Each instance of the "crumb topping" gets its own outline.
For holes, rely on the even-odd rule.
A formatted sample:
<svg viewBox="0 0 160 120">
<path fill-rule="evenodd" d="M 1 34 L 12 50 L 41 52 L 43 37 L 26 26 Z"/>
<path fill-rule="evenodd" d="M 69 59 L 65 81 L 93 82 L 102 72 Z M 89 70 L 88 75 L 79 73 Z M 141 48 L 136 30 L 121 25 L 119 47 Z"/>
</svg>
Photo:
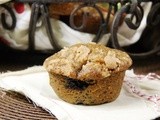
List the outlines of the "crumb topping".
<svg viewBox="0 0 160 120">
<path fill-rule="evenodd" d="M 117 68 L 118 66 L 121 62 L 116 56 L 116 53 L 113 51 L 108 51 L 108 52 L 104 59 L 105 64 L 108 69 L 112 69 L 112 70 Z"/>
<path fill-rule="evenodd" d="M 127 69 L 131 66 L 132 62 L 132 61 L 128 54 L 119 50 L 109 48 L 104 46 L 100 44 L 95 44 L 92 43 L 88 44 L 79 44 L 71 46 L 72 47 L 65 48 L 48 58 L 44 61 L 44 66 L 47 70 L 49 72 L 69 77 L 70 78 L 82 80 L 87 80 L 89 79 L 94 80 L 103 79 L 109 76 L 113 73 L 123 71 Z"/>
</svg>

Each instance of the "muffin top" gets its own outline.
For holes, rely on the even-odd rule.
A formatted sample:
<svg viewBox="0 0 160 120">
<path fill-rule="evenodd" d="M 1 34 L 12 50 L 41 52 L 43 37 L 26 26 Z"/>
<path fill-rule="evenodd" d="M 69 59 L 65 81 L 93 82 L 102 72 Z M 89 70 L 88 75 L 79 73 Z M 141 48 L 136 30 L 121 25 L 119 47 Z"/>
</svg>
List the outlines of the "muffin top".
<svg viewBox="0 0 160 120">
<path fill-rule="evenodd" d="M 127 70 L 132 64 L 132 61 L 128 54 L 122 51 L 116 49 L 112 49 L 100 44 L 92 43 L 86 43 L 88 44 L 83 43 L 85 44 L 77 44 L 70 47 L 67 47 L 63 49 L 51 56 L 46 59 L 43 64 L 47 71 L 50 73 L 61 75 L 74 79 L 83 80 L 98 80 L 103 79 L 110 76 L 111 74 Z"/>
</svg>

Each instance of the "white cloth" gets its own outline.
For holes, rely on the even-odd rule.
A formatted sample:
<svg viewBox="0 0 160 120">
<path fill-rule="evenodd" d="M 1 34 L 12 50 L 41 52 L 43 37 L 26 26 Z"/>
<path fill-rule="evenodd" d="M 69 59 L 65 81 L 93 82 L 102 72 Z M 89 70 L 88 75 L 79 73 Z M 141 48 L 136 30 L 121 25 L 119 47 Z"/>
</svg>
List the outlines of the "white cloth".
<svg viewBox="0 0 160 120">
<path fill-rule="evenodd" d="M 9 1 L 12 1 L 10 0 L 0 0 L 0 4 L 3 4 Z"/>
<path fill-rule="evenodd" d="M 100 105 L 91 106 L 77 105 L 70 104 L 66 102 L 65 102 L 59 98 L 57 96 L 49 84 L 49 78 L 48 74 L 45 69 L 41 66 L 35 66 L 25 70 L 13 72 L 3 73 L 0 76 L 0 87 L 6 90 L 11 90 L 16 91 L 23 94 L 28 97 L 38 106 L 40 106 L 51 113 L 55 115 L 58 119 L 59 120 L 118 120 L 116 119 L 125 120 L 150 120 L 156 118 L 160 113 L 158 104 L 150 101 L 148 101 L 141 96 L 137 97 L 131 94 L 132 91 L 127 84 L 130 83 L 133 87 L 140 86 L 138 87 L 143 86 L 143 88 L 147 88 L 145 92 L 143 91 L 139 91 L 139 93 L 143 92 L 147 97 L 147 94 L 152 94 L 146 92 L 153 90 L 154 94 L 158 95 L 159 92 L 160 94 L 160 83 L 158 74 L 154 79 L 154 76 L 152 80 L 148 80 L 151 78 L 144 76 L 138 76 L 133 73 L 133 71 L 129 70 L 126 73 L 124 83 L 119 97 L 113 102 Z M 137 80 L 134 78 L 142 78 L 145 80 Z M 154 102 L 159 102 L 158 99 Z M 148 84 L 149 82 L 153 84 Z"/>
</svg>

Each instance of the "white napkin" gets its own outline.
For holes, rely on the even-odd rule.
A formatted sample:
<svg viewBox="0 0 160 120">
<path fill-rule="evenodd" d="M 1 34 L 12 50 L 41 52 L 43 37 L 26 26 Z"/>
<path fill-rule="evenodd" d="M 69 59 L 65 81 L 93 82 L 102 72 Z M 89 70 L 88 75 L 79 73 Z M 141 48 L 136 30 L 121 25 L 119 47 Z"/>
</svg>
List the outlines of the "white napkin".
<svg viewBox="0 0 160 120">
<path fill-rule="evenodd" d="M 6 90 L 11 90 L 16 91 L 23 94 L 28 97 L 38 106 L 40 106 L 52 114 L 53 114 L 60 120 L 118 120 L 116 119 L 125 120 L 150 120 L 156 118 L 160 113 L 160 103 L 160 95 L 157 93 L 160 93 L 160 83 L 159 79 L 160 79 L 158 75 L 142 76 L 135 75 L 132 70 L 127 70 L 122 90 L 119 97 L 113 102 L 100 105 L 91 106 L 77 105 L 70 104 L 58 98 L 54 92 L 49 84 L 49 78 L 48 74 L 45 69 L 41 66 L 35 66 L 25 70 L 13 72 L 3 73 L 0 76 L 0 87 Z M 148 97 L 147 94 L 151 97 L 151 96 L 158 95 L 154 101 L 147 100 Z M 149 88 L 144 90 L 142 91 L 141 88 Z M 154 93 L 149 92 L 147 92 L 152 90 Z M 139 96 L 143 94 L 147 96 Z M 137 90 L 137 93 L 132 91 Z M 136 87 L 139 86 L 139 88 Z"/>
</svg>

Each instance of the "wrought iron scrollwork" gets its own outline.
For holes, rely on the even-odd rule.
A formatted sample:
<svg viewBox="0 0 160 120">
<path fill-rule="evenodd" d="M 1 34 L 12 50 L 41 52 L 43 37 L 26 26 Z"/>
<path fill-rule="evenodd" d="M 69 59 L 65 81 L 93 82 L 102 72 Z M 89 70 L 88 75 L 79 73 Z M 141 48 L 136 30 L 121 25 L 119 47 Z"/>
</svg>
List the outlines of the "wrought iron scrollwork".
<svg viewBox="0 0 160 120">
<path fill-rule="evenodd" d="M 58 0 L 60 1 L 54 0 L 16 0 L 14 1 L 19 2 L 28 3 L 32 5 L 32 9 L 30 22 L 29 27 L 29 50 L 34 51 L 35 49 L 35 37 L 36 25 L 39 19 L 41 19 L 44 24 L 46 28 L 47 34 L 51 44 L 53 47 L 53 49 L 57 51 L 61 49 L 61 48 L 58 44 L 53 33 L 53 29 L 51 28 L 51 24 L 49 19 L 48 12 L 47 4 L 54 3 L 78 2 L 79 2 L 83 3 L 82 4 L 73 10 L 70 16 L 70 26 L 74 29 L 79 30 L 83 29 L 84 26 L 86 26 L 87 13 L 84 13 L 84 15 L 82 18 L 82 23 L 80 26 L 76 26 L 74 22 L 74 16 L 78 11 L 79 10 L 85 7 L 90 7 L 96 10 L 100 17 L 100 24 L 99 29 L 95 37 L 92 41 L 95 42 L 99 42 L 100 38 L 106 33 L 106 28 L 108 27 L 110 19 L 111 12 L 115 12 L 113 23 L 112 21 L 111 36 L 112 47 L 122 50 L 125 50 L 120 46 L 119 42 L 118 37 L 117 35 L 119 26 L 122 21 L 122 17 L 124 22 L 127 24 L 129 28 L 135 30 L 140 26 L 142 19 L 144 15 L 144 11 L 141 5 L 142 0 L 130 0 L 132 1 L 124 0 L 88 0 L 83 2 L 79 0 Z M 160 23 L 160 4 L 159 0 L 151 1 L 153 0 L 146 0 L 142 2 L 152 2 L 153 4 L 152 8 L 149 13 L 147 20 L 147 24 L 153 27 Z M 2 26 L 6 29 L 11 30 L 15 28 L 16 22 L 16 18 L 12 9 L 7 6 L 4 4 L 0 6 L 4 8 L 10 13 L 12 20 L 12 24 L 8 25 L 6 22 L 5 14 L 1 14 Z M 127 52 L 133 57 L 140 58 L 144 58 L 153 55 L 158 54 L 156 53 L 160 51 L 160 46 L 158 46 L 159 44 L 151 50 L 147 52 L 143 53 L 133 53 Z M 95 4 L 99 2 L 105 2 L 109 4 L 108 13 L 107 17 L 105 19 L 102 12 L 100 8 Z M 121 3 L 121 9 L 118 9 L 117 5 Z"/>
<path fill-rule="evenodd" d="M 86 24 L 88 14 L 85 12 L 84 11 L 82 23 L 80 26 L 76 26 L 75 23 L 74 17 L 77 12 L 81 9 L 87 7 L 91 7 L 95 9 L 99 15 L 100 17 L 100 25 L 99 30 L 96 37 L 91 41 L 95 42 L 99 42 L 98 41 L 100 38 L 102 32 L 106 26 L 106 23 L 103 15 L 101 11 L 98 6 L 94 3 L 84 3 L 78 6 L 78 7 L 73 10 L 70 16 L 70 24 L 73 29 L 81 31 L 86 25 L 87 23 Z"/>
<path fill-rule="evenodd" d="M 148 15 L 147 22 L 147 24 L 154 27 L 154 26 L 158 25 L 159 22 L 160 24 L 160 3 L 156 3 L 155 6 L 154 4 Z"/>
<path fill-rule="evenodd" d="M 129 19 L 127 18 L 124 20 L 128 26 L 129 28 L 133 29 L 137 29 L 139 26 L 141 22 L 142 18 L 144 14 L 144 12 L 142 8 L 139 3 L 134 3 L 132 4 L 127 4 L 123 6 L 122 7 L 117 13 L 113 22 L 111 31 L 111 35 L 112 43 L 113 47 L 121 50 L 124 50 L 120 45 L 118 41 L 119 41 L 117 36 L 119 24 L 120 24 L 120 20 L 124 13 L 125 14 L 131 14 L 131 17 Z M 151 50 L 147 52 L 141 53 L 131 53 L 127 52 L 134 58 L 144 58 L 154 55 L 158 52 L 160 51 L 160 47 L 156 47 Z M 132 23 L 133 17 L 134 15 L 136 18 L 136 24 L 134 24 Z"/>
<path fill-rule="evenodd" d="M 48 14 L 48 9 L 46 5 L 47 4 L 36 3 L 36 2 L 32 4 L 32 10 L 30 22 L 29 27 L 29 50 L 35 50 L 35 37 L 36 25 L 38 21 L 38 18 L 39 20 L 41 16 L 42 17 L 42 21 L 45 25 L 48 36 L 51 44 L 56 51 L 61 49 L 57 43 L 57 42 L 54 36 L 53 31 L 51 27 L 51 25 Z"/>
<path fill-rule="evenodd" d="M 16 19 L 15 15 L 13 11 L 10 7 L 5 4 L 1 4 L 0 7 L 3 7 L 6 11 L 7 9 L 7 11 L 10 15 L 12 23 L 10 25 L 5 21 L 7 21 L 6 18 L 6 14 L 4 13 L 1 14 L 1 20 L 3 28 L 9 30 L 13 30 L 15 28 L 16 24 Z"/>
<path fill-rule="evenodd" d="M 136 3 L 129 5 L 129 8 L 130 6 L 128 13 L 131 14 L 130 18 L 126 18 L 125 21 L 129 28 L 134 29 L 134 30 L 138 28 L 140 26 L 141 22 L 141 21 L 143 17 L 144 12 L 143 9 L 140 4 Z M 134 25 L 133 21 L 133 18 L 136 17 L 136 21 Z"/>
</svg>

